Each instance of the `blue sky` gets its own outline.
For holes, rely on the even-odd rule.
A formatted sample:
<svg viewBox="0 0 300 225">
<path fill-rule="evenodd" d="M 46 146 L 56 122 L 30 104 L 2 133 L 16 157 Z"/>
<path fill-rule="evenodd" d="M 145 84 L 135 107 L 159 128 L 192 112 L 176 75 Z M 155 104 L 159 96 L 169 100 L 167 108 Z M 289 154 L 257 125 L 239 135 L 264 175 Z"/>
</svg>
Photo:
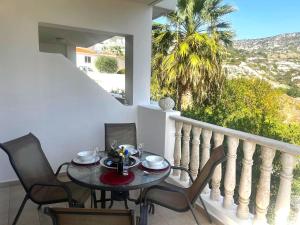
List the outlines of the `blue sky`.
<svg viewBox="0 0 300 225">
<path fill-rule="evenodd" d="M 224 3 L 228 3 L 234 6 L 238 10 L 226 18 L 226 19 L 231 22 L 233 28 L 236 34 L 235 40 L 236 39 L 258 38 L 271 36 L 284 33 L 295 32 L 300 32 L 300 0 L 224 0 Z M 160 21 L 164 21 L 162 18 Z"/>
</svg>

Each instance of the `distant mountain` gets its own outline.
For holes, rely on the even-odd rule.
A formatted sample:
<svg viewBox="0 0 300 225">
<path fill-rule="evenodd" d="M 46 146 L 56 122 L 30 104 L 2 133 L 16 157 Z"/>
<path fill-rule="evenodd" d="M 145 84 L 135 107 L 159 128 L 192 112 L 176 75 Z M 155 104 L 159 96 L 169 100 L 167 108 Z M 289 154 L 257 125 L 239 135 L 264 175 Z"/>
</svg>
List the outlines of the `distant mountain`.
<svg viewBox="0 0 300 225">
<path fill-rule="evenodd" d="M 271 37 L 256 39 L 239 40 L 234 42 L 233 48 L 229 50 L 229 55 L 225 67 L 230 77 L 243 76 L 255 76 L 266 80 L 276 87 L 282 87 L 286 88 L 293 87 L 300 87 L 300 32 L 298 33 L 293 33 L 283 34 Z"/>
</svg>

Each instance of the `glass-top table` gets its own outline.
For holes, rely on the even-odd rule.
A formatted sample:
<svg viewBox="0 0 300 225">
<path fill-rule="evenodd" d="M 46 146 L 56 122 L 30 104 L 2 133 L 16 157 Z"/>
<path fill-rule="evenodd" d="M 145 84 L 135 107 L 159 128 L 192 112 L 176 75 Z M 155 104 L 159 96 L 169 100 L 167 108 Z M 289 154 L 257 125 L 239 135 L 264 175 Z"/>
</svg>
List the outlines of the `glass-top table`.
<svg viewBox="0 0 300 225">
<path fill-rule="evenodd" d="M 70 163 L 67 169 L 67 173 L 69 177 L 73 182 L 77 184 L 91 189 L 92 190 L 101 190 L 102 194 L 106 191 L 119 191 L 119 192 L 146 188 L 158 184 L 163 181 L 169 176 L 170 172 L 170 163 L 166 160 L 169 166 L 166 170 L 161 171 L 149 172 L 145 172 L 141 166 L 136 166 L 129 169 L 130 171 L 134 173 L 134 179 L 131 183 L 124 185 L 112 185 L 106 184 L 101 182 L 100 177 L 101 175 L 111 169 L 102 166 L 101 164 L 88 166 L 83 166 Z M 141 158 L 141 162 L 149 155 L 153 155 L 155 154 L 144 151 Z M 100 157 L 105 157 L 106 153 L 102 151 Z"/>
</svg>

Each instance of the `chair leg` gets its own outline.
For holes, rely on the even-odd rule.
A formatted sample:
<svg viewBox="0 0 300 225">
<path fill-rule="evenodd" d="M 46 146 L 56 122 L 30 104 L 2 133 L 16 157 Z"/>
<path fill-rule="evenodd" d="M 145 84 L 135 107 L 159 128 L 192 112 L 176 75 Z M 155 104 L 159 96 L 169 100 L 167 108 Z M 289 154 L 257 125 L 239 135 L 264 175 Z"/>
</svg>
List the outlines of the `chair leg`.
<svg viewBox="0 0 300 225">
<path fill-rule="evenodd" d="M 197 225 L 201 225 L 200 224 L 196 216 L 196 213 L 193 207 L 194 206 L 189 205 L 189 207 L 195 220 L 197 224 Z"/>
<path fill-rule="evenodd" d="M 208 212 L 208 211 L 204 202 L 201 196 L 201 194 L 199 197 L 201 202 L 203 206 L 207 217 L 210 223 L 212 224 L 212 219 L 209 213 Z"/>
<path fill-rule="evenodd" d="M 26 195 L 23 200 L 16 216 L 12 224 L 12 225 L 16 225 L 19 218 L 28 199 L 28 196 Z"/>
<path fill-rule="evenodd" d="M 113 200 L 111 198 L 109 208 L 112 208 L 113 204 Z"/>
<path fill-rule="evenodd" d="M 96 194 L 95 190 L 91 190 L 91 196 L 92 200 L 90 201 L 94 200 L 93 201 L 94 208 L 97 208 L 97 203 Z"/>
<path fill-rule="evenodd" d="M 128 206 L 127 199 L 125 199 L 124 202 L 125 208 L 128 209 L 129 207 Z"/>
<path fill-rule="evenodd" d="M 101 208 L 105 208 L 106 206 L 106 192 L 103 190 L 101 190 Z"/>
<path fill-rule="evenodd" d="M 153 216 L 155 212 L 155 207 L 153 203 L 149 203 L 148 205 L 149 207 L 149 212 L 148 210 L 149 214 L 151 213 Z"/>
<path fill-rule="evenodd" d="M 40 203 L 37 208 L 39 211 L 41 209 L 42 205 Z"/>
</svg>

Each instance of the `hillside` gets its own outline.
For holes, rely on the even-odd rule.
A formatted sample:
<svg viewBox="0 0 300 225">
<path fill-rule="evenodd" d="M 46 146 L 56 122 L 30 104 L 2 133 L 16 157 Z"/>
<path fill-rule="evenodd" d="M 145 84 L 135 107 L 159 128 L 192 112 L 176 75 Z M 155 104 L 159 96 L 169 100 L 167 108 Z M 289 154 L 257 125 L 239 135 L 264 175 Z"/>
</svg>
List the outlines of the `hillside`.
<svg viewBox="0 0 300 225">
<path fill-rule="evenodd" d="M 284 34 L 266 38 L 256 39 L 239 40 L 234 42 L 233 48 L 229 50 L 229 54 L 225 66 L 227 72 L 230 77 L 243 76 L 255 76 L 267 80 L 275 87 L 289 88 L 292 87 L 300 90 L 300 32 L 298 33 L 294 33 Z"/>
</svg>

